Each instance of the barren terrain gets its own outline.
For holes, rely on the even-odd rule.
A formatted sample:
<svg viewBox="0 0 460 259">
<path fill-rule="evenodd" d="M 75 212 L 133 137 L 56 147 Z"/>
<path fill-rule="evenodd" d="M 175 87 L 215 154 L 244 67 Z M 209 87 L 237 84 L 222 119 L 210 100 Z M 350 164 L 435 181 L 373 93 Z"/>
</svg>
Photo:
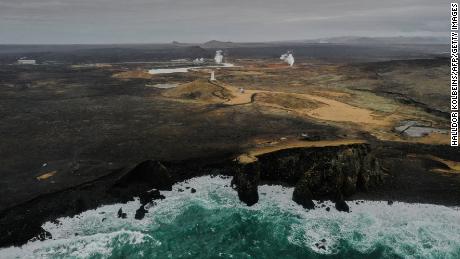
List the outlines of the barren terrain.
<svg viewBox="0 0 460 259">
<path fill-rule="evenodd" d="M 91 192 L 78 189 L 134 167 L 145 161 L 159 161 L 172 164 L 212 164 L 227 158 L 242 163 L 251 163 L 263 155 L 288 149 L 343 146 L 366 143 L 371 146 L 392 179 L 387 185 L 353 197 L 368 199 L 391 199 L 414 202 L 427 202 L 452 205 L 460 202 L 459 150 L 449 147 L 448 90 L 449 59 L 399 50 L 376 52 L 379 56 L 368 56 L 366 48 L 345 47 L 357 52 L 357 60 L 343 55 L 333 61 L 322 56 L 331 49 L 339 53 L 340 46 L 327 46 L 326 52 L 313 55 L 313 50 L 322 50 L 322 46 L 297 47 L 299 56 L 292 68 L 277 58 L 280 48 L 251 49 L 246 47 L 225 50 L 235 55 L 226 59 L 236 67 L 215 68 L 212 60 L 185 73 L 148 74 L 150 68 L 192 67 L 191 61 L 171 59 L 203 56 L 209 58 L 214 51 L 195 47 L 173 48 L 170 55 L 158 46 L 162 50 L 130 49 L 134 56 L 111 57 L 112 48 L 96 54 L 84 49 L 72 54 L 65 52 L 30 52 L 30 56 L 43 59 L 56 58 L 56 62 L 30 66 L 12 65 L 16 53 L 0 54 L 0 89 L 0 161 L 2 165 L 0 176 L 0 221 L 9 225 L 8 217 L 1 216 L 31 206 L 30 202 L 59 193 L 75 198 L 78 206 L 81 193 L 91 196 Z M 209 81 L 212 69 L 217 80 Z M 43 211 L 43 220 L 53 218 Z M 154 60 L 141 61 L 143 56 Z M 53 212 L 53 206 L 54 199 L 48 209 Z"/>
</svg>

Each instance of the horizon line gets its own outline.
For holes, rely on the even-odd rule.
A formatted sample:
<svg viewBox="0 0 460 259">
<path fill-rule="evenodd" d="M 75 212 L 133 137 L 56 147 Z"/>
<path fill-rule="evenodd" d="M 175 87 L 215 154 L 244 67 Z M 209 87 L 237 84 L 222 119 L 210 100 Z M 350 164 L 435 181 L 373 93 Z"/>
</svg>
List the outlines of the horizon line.
<svg viewBox="0 0 460 259">
<path fill-rule="evenodd" d="M 93 43 L 89 42 L 83 43 L 54 43 L 50 42 L 42 43 L 0 43 L 0 45 L 42 45 L 150 45 L 173 44 L 178 44 L 199 45 L 214 41 L 224 43 L 248 44 L 263 43 L 284 43 L 282 42 L 302 43 L 302 41 L 307 41 L 322 40 L 344 38 L 361 38 L 374 39 L 397 38 L 420 38 L 443 39 L 448 39 L 450 35 L 442 36 L 407 36 L 397 35 L 395 36 L 339 36 L 327 37 L 311 38 L 301 39 L 279 40 L 255 41 L 240 41 L 218 40 L 213 39 L 202 42 L 183 42 L 175 40 L 172 40 L 168 42 L 119 42 Z M 320 43 L 323 44 L 329 44 L 327 43 Z M 311 43 L 317 43 L 316 41 Z M 450 44 L 447 41 L 446 44 Z"/>
</svg>

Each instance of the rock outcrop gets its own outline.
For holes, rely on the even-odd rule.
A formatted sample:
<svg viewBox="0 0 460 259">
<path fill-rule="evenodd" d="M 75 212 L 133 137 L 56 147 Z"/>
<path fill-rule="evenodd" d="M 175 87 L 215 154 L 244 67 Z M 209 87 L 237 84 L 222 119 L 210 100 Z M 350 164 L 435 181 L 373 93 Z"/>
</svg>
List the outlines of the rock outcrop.
<svg viewBox="0 0 460 259">
<path fill-rule="evenodd" d="M 253 162 L 241 165 L 235 172 L 234 181 L 240 200 L 251 205 L 257 202 L 257 185 L 261 182 L 272 182 L 286 184 L 294 186 L 293 200 L 307 209 L 314 209 L 313 199 L 328 199 L 336 201 L 336 208 L 341 211 L 348 211 L 349 209 L 344 199 L 359 191 L 367 191 L 370 187 L 384 183 L 384 175 L 377 159 L 372 152 L 370 146 L 366 144 L 355 144 L 351 145 L 286 149 L 258 156 L 258 159 Z"/>
<path fill-rule="evenodd" d="M 111 204 L 130 201 L 135 197 L 140 197 L 141 205 L 134 215 L 135 219 L 142 219 L 151 207 L 146 205 L 156 199 L 164 198 L 159 191 L 172 189 L 172 184 L 181 181 L 202 175 L 222 175 L 233 176 L 232 184 L 238 193 L 239 199 L 250 206 L 258 202 L 258 185 L 262 183 L 284 184 L 295 187 L 293 200 L 308 209 L 313 208 L 313 200 L 320 199 L 330 199 L 336 201 L 336 209 L 344 211 L 349 210 L 344 198 L 358 191 L 365 191 L 382 182 L 384 175 L 380 169 L 379 162 L 374 156 L 369 146 L 364 144 L 337 146 L 285 149 L 257 156 L 250 159 L 244 159 L 238 163 L 226 158 L 210 164 L 197 159 L 172 163 L 162 162 L 151 160 L 145 161 L 128 170 L 121 168 L 102 178 L 62 191 L 40 196 L 19 206 L 0 212 L 0 228 L 5 234 L 0 237 L 0 247 L 12 245 L 22 245 L 33 237 L 48 238 L 41 227 L 44 222 L 65 216 L 71 216 L 80 213 L 84 210 L 96 208 L 104 204 Z M 116 215 L 121 218 L 126 218 L 127 214 L 121 208 Z M 197 190 L 190 189 L 190 194 Z"/>
<path fill-rule="evenodd" d="M 140 220 L 144 218 L 146 213 L 149 212 L 143 207 L 145 206 L 140 206 L 138 210 L 136 210 L 135 215 L 135 219 Z"/>
<path fill-rule="evenodd" d="M 307 209 L 314 209 L 315 205 L 313 201 L 313 195 L 310 190 L 309 187 L 309 183 L 306 179 L 303 179 L 299 180 L 294 190 L 292 199 L 297 203 Z"/>
<path fill-rule="evenodd" d="M 297 184 L 295 190 L 295 194 L 301 193 L 304 194 L 304 200 L 310 197 L 317 198 L 328 198 L 336 201 L 336 209 L 343 211 L 348 211 L 348 207 L 345 202 L 343 197 L 347 197 L 359 191 L 364 191 L 368 190 L 370 186 L 381 184 L 383 181 L 383 173 L 378 162 L 367 145 L 353 145 L 323 150 L 319 150 L 318 153 L 313 155 L 309 161 L 311 166 L 301 175 L 299 181 L 303 184 Z M 303 200 L 297 197 L 294 201 Z M 305 164 L 304 168 L 309 166 Z"/>
<path fill-rule="evenodd" d="M 157 190 L 151 190 L 143 193 L 139 196 L 140 202 L 142 206 L 146 205 L 154 200 L 160 199 L 164 199 L 166 197 L 162 195 L 161 195 L 159 191 Z"/>
<path fill-rule="evenodd" d="M 173 181 L 171 176 L 168 170 L 161 162 L 157 161 L 148 160 L 141 163 L 124 175 L 117 180 L 115 187 L 124 187 L 133 186 L 144 185 L 148 186 L 149 190 L 153 188 L 160 190 L 172 190 Z"/>
<path fill-rule="evenodd" d="M 339 211 L 345 212 L 349 212 L 350 211 L 349 208 L 348 204 L 342 199 L 338 199 L 335 204 L 335 208 Z"/>
<path fill-rule="evenodd" d="M 252 163 L 242 164 L 236 167 L 235 173 L 232 182 L 232 186 L 237 190 L 239 199 L 244 202 L 249 206 L 251 206 L 258 202 L 259 197 L 258 194 L 258 186 L 260 179 L 260 172 L 259 165 L 256 161 Z"/>
</svg>

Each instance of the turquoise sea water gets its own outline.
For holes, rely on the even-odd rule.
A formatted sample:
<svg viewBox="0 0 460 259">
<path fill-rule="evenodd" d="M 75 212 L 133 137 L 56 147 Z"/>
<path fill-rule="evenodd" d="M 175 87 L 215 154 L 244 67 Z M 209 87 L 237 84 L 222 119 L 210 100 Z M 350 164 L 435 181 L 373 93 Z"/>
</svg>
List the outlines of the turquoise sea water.
<svg viewBox="0 0 460 259">
<path fill-rule="evenodd" d="M 460 258 L 460 209 L 432 205 L 395 203 L 390 206 L 383 202 L 349 203 L 352 213 L 337 212 L 331 203 L 324 204 L 331 208 L 330 213 L 324 208 L 307 211 L 291 201 L 292 189 L 279 186 L 263 186 L 259 188 L 260 202 L 251 208 L 239 202 L 235 191 L 230 188 L 230 179 L 200 177 L 175 185 L 172 192 L 162 192 L 167 198 L 153 205 L 144 219 L 139 221 L 134 219 L 135 210 L 140 206 L 138 201 L 101 207 L 95 210 L 88 211 L 72 218 L 60 218 L 58 224 L 46 223 L 43 227 L 53 235 L 52 240 L 30 242 L 21 248 L 7 248 L 0 251 L 0 258 Z M 121 206 L 127 214 L 127 219 L 117 218 L 117 211 Z M 186 187 L 194 188 L 198 191 L 193 194 Z"/>
</svg>

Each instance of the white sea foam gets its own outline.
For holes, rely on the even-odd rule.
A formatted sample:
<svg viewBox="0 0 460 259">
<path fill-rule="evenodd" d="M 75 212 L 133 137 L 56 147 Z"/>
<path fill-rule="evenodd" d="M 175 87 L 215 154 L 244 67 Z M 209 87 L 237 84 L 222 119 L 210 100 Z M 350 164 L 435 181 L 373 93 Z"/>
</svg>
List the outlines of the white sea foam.
<svg viewBox="0 0 460 259">
<path fill-rule="evenodd" d="M 113 244 L 115 239 L 117 243 L 130 244 L 134 245 L 144 242 L 149 236 L 140 232 L 122 229 L 108 233 L 99 233 L 92 235 L 78 236 L 74 236 L 66 238 L 54 238 L 51 240 L 30 242 L 21 247 L 12 247 L 0 250 L 0 258 L 46 258 L 55 257 L 64 258 L 68 257 L 85 258 L 96 255 L 106 257 L 110 256 L 114 248 Z"/>
<path fill-rule="evenodd" d="M 292 201 L 293 188 L 286 188 L 279 186 L 261 186 L 258 193 L 267 193 L 261 197 L 262 202 L 256 204 L 262 208 L 270 204 L 301 218 L 297 224 L 293 224 L 291 234 L 288 238 L 290 242 L 303 246 L 308 246 L 317 253 L 332 254 L 339 252 L 341 241 L 346 240 L 354 249 L 364 253 L 370 252 L 380 246 L 386 246 L 395 250 L 396 254 L 406 255 L 411 250 L 421 258 L 431 258 L 435 254 L 444 258 L 460 250 L 460 208 L 425 204 L 411 204 L 399 202 L 394 202 L 391 206 L 384 202 L 377 201 L 349 202 L 351 213 L 340 212 L 334 209 L 334 204 L 329 201 L 324 202 L 324 207 L 309 211 L 305 210 Z M 325 249 L 318 248 L 315 244 L 320 243 L 325 238 Z M 326 207 L 330 207 L 330 212 L 326 211 Z M 318 205 L 318 200 L 314 202 Z"/>
<path fill-rule="evenodd" d="M 147 241 L 154 246 L 160 246 L 162 240 L 156 240 L 150 234 L 160 225 L 171 223 L 191 204 L 197 204 L 206 209 L 228 208 L 243 213 L 258 214 L 273 220 L 282 220 L 285 216 L 291 219 L 289 235 L 285 237 L 292 244 L 303 247 L 308 247 L 317 253 L 328 254 L 339 253 L 344 241 L 350 248 L 363 253 L 368 253 L 382 246 L 392 250 L 395 254 L 404 255 L 410 254 L 419 258 L 449 258 L 460 250 L 460 213 L 459 208 L 422 204 L 411 204 L 396 202 L 391 206 L 383 202 L 365 202 L 361 203 L 349 202 L 351 213 L 337 212 L 332 202 L 325 202 L 324 207 L 308 211 L 291 200 L 293 188 L 263 185 L 259 187 L 260 202 L 249 208 L 239 201 L 236 193 L 230 186 L 230 179 L 226 178 L 205 176 L 191 179 L 173 186 L 173 190 L 161 192 L 167 199 L 155 201 L 155 205 L 151 207 L 143 220 L 134 220 L 134 213 L 141 203 L 137 200 L 123 204 L 103 206 L 97 209 L 84 212 L 74 217 L 60 218 L 57 224 L 49 222 L 42 227 L 53 235 L 52 240 L 30 242 L 20 248 L 13 247 L 0 250 L 0 258 L 35 258 L 56 256 L 61 257 L 72 256 L 82 258 L 94 255 L 109 257 L 117 246 L 129 244 L 134 246 Z M 120 206 L 127 215 L 127 219 L 121 219 L 116 216 Z M 318 247 L 317 243 L 324 244 L 324 249 Z M 191 188 L 196 189 L 196 193 L 191 193 Z M 331 207 L 330 212 L 326 211 L 325 207 Z"/>
</svg>

